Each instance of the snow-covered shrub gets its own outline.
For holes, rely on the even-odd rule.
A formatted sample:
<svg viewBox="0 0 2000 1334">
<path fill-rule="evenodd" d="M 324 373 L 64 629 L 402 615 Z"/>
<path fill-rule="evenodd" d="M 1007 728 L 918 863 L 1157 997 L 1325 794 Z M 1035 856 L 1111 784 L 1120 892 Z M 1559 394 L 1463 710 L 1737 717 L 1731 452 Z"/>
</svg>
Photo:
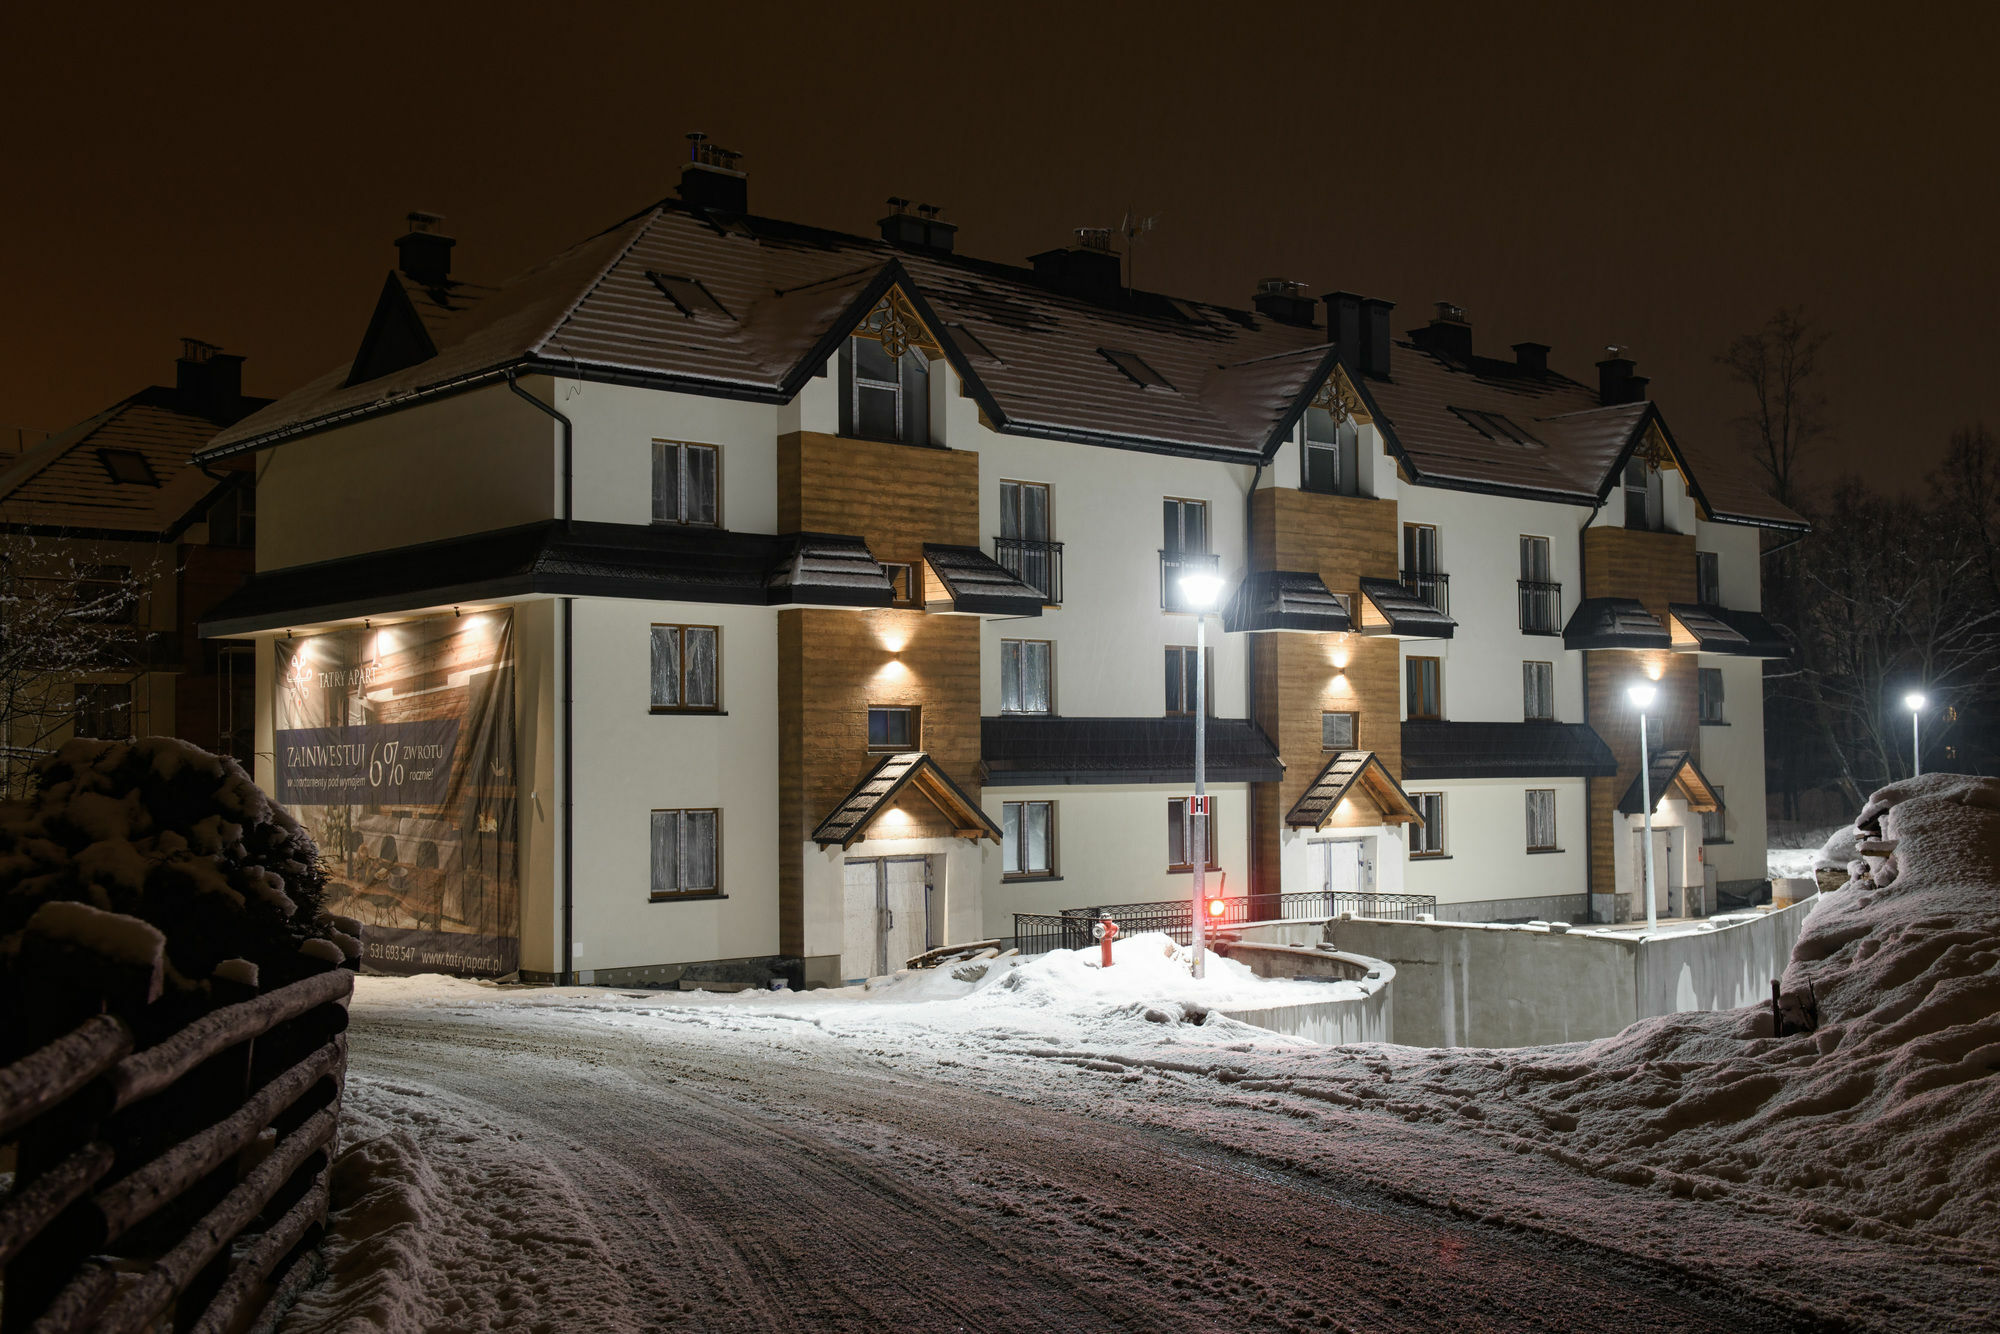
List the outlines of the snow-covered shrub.
<svg viewBox="0 0 2000 1334">
<path fill-rule="evenodd" d="M 155 737 L 132 742 L 70 741 L 38 767 L 34 797 L 0 804 L 0 980 L 12 970 L 28 921 L 46 902 L 75 902 L 141 919 L 164 935 L 167 992 L 205 992 L 220 963 L 234 959 L 254 964 L 266 989 L 319 970 L 343 951 L 326 944 L 333 932 L 323 909 L 324 877 L 315 843 L 298 822 L 268 799 L 235 762 L 176 739 Z"/>
</svg>

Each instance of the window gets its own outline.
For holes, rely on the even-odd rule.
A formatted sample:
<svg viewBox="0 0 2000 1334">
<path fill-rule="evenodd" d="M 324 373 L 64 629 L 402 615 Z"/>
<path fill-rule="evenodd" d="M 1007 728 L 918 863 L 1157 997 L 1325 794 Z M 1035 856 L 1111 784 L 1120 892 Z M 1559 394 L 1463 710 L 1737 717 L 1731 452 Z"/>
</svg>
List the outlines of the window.
<svg viewBox="0 0 2000 1334">
<path fill-rule="evenodd" d="M 1722 671 L 1718 668 L 1698 668 L 1698 686 L 1699 720 L 1702 724 L 1721 724 L 1726 722 L 1724 714 L 1724 684 Z"/>
<path fill-rule="evenodd" d="M 209 509 L 206 517 L 209 544 L 213 546 L 255 547 L 255 484 L 246 474 L 237 484 L 228 488 Z"/>
<path fill-rule="evenodd" d="M 1194 863 L 1196 831 L 1187 816 L 1187 798 L 1176 798 L 1168 801 L 1169 871 L 1192 871 Z M 1212 871 L 1221 869 L 1215 851 L 1217 840 L 1214 835 L 1219 816 L 1219 803 L 1215 795 L 1209 794 L 1210 814 L 1206 822 L 1208 833 L 1208 857 L 1205 869 Z"/>
<path fill-rule="evenodd" d="M 1055 875 L 1055 803 L 1046 801 L 1003 802 L 1003 874 L 1012 877 L 1049 877 Z"/>
<path fill-rule="evenodd" d="M 1549 538 L 1523 535 L 1519 539 L 1520 571 L 1518 585 L 1519 620 L 1521 631 L 1533 634 L 1560 634 L 1560 585 L 1552 580 Z"/>
<path fill-rule="evenodd" d="M 92 565 L 78 567 L 73 595 L 76 608 L 75 619 L 89 623 L 129 625 L 134 623 L 140 592 L 134 582 L 132 567 L 120 565 Z"/>
<path fill-rule="evenodd" d="M 1434 525 L 1404 524 L 1404 570 L 1409 573 L 1433 573 L 1439 571 L 1438 546 L 1438 530 Z"/>
<path fill-rule="evenodd" d="M 121 740 L 132 736 L 132 686 L 128 683 L 110 684 L 79 684 L 74 687 L 73 722 L 73 736 L 86 739 Z"/>
<path fill-rule="evenodd" d="M 1005 538 L 1032 541 L 1048 541 L 1050 536 L 1050 488 L 1044 484 L 1002 480 L 1000 484 L 1000 535 Z"/>
<path fill-rule="evenodd" d="M 921 738 L 919 708 L 912 706 L 872 706 L 867 710 L 868 749 L 878 751 L 906 751 L 916 749 Z"/>
<path fill-rule="evenodd" d="M 651 896 L 653 900 L 721 894 L 719 871 L 719 809 L 688 809 L 684 810 L 655 810 L 651 812 Z"/>
<path fill-rule="evenodd" d="M 1528 661 L 1523 663 L 1523 721 L 1555 721 L 1553 664 L 1549 662 Z"/>
<path fill-rule="evenodd" d="M 1050 541 L 1050 488 L 1043 484 L 1003 480 L 1000 484 L 1000 529 L 995 548 L 996 562 L 1027 585 L 1040 591 L 1047 605 L 1057 605 L 1061 602 L 1061 544 Z"/>
<path fill-rule="evenodd" d="M 1191 646 L 1168 646 L 1165 651 L 1165 714 L 1172 716 L 1192 716 L 1197 695 L 1197 650 Z M 1208 649 L 1205 676 L 1207 716 L 1214 716 L 1213 702 L 1214 688 L 1214 649 Z"/>
<path fill-rule="evenodd" d="M 1003 713 L 1046 714 L 1052 712 L 1052 644 L 1047 641 L 1003 640 L 1001 646 L 1001 708 Z"/>
<path fill-rule="evenodd" d="M 1626 528 L 1660 532 L 1664 527 L 1662 477 L 1641 458 L 1628 459 L 1624 474 L 1624 488 L 1626 500 L 1625 523 Z"/>
<path fill-rule="evenodd" d="M 1347 712 L 1327 711 L 1322 713 L 1322 745 L 1324 751 L 1345 751 L 1357 748 L 1358 724 L 1358 712 Z"/>
<path fill-rule="evenodd" d="M 1724 843 L 1729 842 L 1726 825 L 1726 809 L 1724 805 L 1724 788 L 1719 785 L 1711 785 L 1716 798 L 1718 810 L 1702 813 L 1702 835 L 1704 844 Z"/>
<path fill-rule="evenodd" d="M 729 313 L 699 280 L 648 271 L 648 277 L 686 319 L 733 319 Z"/>
<path fill-rule="evenodd" d="M 1435 657 L 1413 657 L 1406 659 L 1407 717 L 1411 720 L 1441 720 L 1441 660 Z"/>
<path fill-rule="evenodd" d="M 719 521 L 719 483 L 718 450 L 712 446 L 655 440 L 653 444 L 653 522 L 715 526 Z"/>
<path fill-rule="evenodd" d="M 1526 791 L 1526 829 L 1527 851 L 1534 852 L 1557 851 L 1556 828 L 1555 790 L 1531 790 Z"/>
<path fill-rule="evenodd" d="M 1480 433 L 1497 442 L 1523 446 L 1542 447 L 1542 442 L 1502 414 L 1456 407 L 1449 409 Z"/>
<path fill-rule="evenodd" d="M 144 454 L 136 450 L 117 448 L 104 448 L 97 451 L 99 459 L 114 482 L 122 484 L 133 484 L 158 488 L 161 484 Z"/>
<path fill-rule="evenodd" d="M 719 627 L 705 626 L 656 625 L 651 627 L 651 709 L 655 712 L 715 711 L 719 709 Z"/>
<path fill-rule="evenodd" d="M 1210 552 L 1206 505 L 1203 500 L 1163 499 L 1162 586 L 1162 607 L 1170 611 L 1188 611 L 1179 582 L 1183 575 L 1197 569 L 1215 569 L 1217 564 Z"/>
<path fill-rule="evenodd" d="M 1409 824 L 1409 849 L 1411 857 L 1444 856 L 1444 795 L 1440 793 L 1410 793 L 1411 801 L 1422 822 Z"/>
<path fill-rule="evenodd" d="M 1358 495 L 1358 464 L 1359 452 L 1358 427 L 1346 417 L 1337 420 L 1329 409 L 1311 406 L 1305 413 L 1301 489 L 1325 494 Z"/>
<path fill-rule="evenodd" d="M 918 445 L 930 444 L 928 363 L 922 352 L 910 346 L 899 357 L 891 357 L 878 339 L 853 335 L 847 340 L 840 355 L 841 401 L 840 434 L 852 438 Z"/>
<path fill-rule="evenodd" d="M 1157 371 L 1135 353 L 1119 349 L 1099 348 L 1098 352 L 1134 383 L 1143 388 L 1174 392 L 1174 387 Z"/>
<path fill-rule="evenodd" d="M 1697 551 L 1696 556 L 1696 601 L 1702 605 L 1721 606 L 1718 553 L 1713 552 Z"/>
<path fill-rule="evenodd" d="M 883 562 L 882 567 L 892 587 L 892 598 L 894 605 L 908 607 L 920 605 L 921 601 L 919 584 L 916 567 L 912 564 Z"/>
</svg>

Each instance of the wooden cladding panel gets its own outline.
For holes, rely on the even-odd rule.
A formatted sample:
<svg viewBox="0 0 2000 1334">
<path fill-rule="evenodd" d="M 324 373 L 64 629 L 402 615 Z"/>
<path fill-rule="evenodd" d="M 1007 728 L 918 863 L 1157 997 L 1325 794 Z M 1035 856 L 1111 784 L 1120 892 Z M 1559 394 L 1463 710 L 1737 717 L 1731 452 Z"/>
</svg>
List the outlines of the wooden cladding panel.
<svg viewBox="0 0 2000 1334">
<path fill-rule="evenodd" d="M 1616 893 L 1612 839 L 1623 836 L 1624 819 L 1616 814 L 1616 805 L 1639 774 L 1639 716 L 1625 695 L 1629 686 L 1658 672 L 1654 710 L 1662 719 L 1663 749 L 1689 751 L 1699 761 L 1698 689 L 1697 658 L 1664 650 L 1637 651 L 1595 650 L 1584 653 L 1587 708 L 1593 730 L 1606 741 L 1619 767 L 1616 778 L 1588 780 L 1591 827 L 1590 881 L 1592 893 Z"/>
<path fill-rule="evenodd" d="M 778 530 L 844 534 L 862 537 L 877 561 L 919 563 L 925 543 L 979 546 L 979 455 L 974 452 L 855 440 L 815 433 L 789 433 L 778 440 Z"/>
<path fill-rule="evenodd" d="M 1261 633 L 1251 636 L 1258 723 L 1277 745 L 1287 770 L 1281 782 L 1256 785 L 1253 800 L 1257 893 L 1279 893 L 1279 847 L 1284 817 L 1330 757 L 1322 748 L 1321 714 L 1328 710 L 1358 712 L 1357 748 L 1375 751 L 1392 775 L 1400 775 L 1400 655 L 1397 640 L 1352 634 Z M 1324 495 L 1274 486 L 1257 491 L 1252 500 L 1253 568 L 1317 572 L 1330 591 L 1347 595 L 1358 613 L 1361 577 L 1397 577 L 1400 543 L 1396 503 L 1388 500 Z M 1331 817 L 1329 827 L 1378 823 L 1370 802 L 1357 802 L 1355 811 Z"/>
<path fill-rule="evenodd" d="M 1614 839 L 1628 836 L 1615 807 L 1639 772 L 1638 716 L 1625 695 L 1629 685 L 1654 676 L 1659 693 L 1654 707 L 1663 717 L 1664 749 L 1687 749 L 1700 763 L 1696 658 L 1667 651 L 1592 650 L 1584 653 L 1587 718 L 1610 748 L 1619 766 L 1616 778 L 1588 780 L 1591 829 L 1590 886 L 1595 893 L 1615 893 Z M 1664 625 L 1668 622 L 1668 603 L 1696 601 L 1694 536 L 1611 527 L 1590 527 L 1583 533 L 1584 597 L 1635 598 Z"/>
</svg>

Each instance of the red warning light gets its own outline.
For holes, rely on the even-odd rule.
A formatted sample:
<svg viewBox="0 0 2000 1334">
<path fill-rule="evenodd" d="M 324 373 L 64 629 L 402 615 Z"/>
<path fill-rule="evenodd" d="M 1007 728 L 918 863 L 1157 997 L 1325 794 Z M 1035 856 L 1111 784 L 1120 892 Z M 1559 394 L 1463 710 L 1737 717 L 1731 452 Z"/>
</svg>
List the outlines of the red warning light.
<svg viewBox="0 0 2000 1334">
<path fill-rule="evenodd" d="M 1225 911 L 1225 901 L 1220 898 L 1215 898 L 1208 901 L 1207 911 L 1210 916 L 1219 918 Z"/>
</svg>

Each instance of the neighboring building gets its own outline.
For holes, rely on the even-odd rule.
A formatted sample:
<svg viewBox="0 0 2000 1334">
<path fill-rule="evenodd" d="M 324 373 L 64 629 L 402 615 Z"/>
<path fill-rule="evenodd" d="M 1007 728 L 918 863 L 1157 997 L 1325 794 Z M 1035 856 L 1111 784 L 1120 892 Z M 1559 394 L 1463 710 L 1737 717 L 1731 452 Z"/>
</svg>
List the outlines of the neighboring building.
<svg viewBox="0 0 2000 1334">
<path fill-rule="evenodd" d="M 1682 871 L 1705 848 L 1724 882 L 1762 879 L 1757 529 L 1800 526 L 1727 454 L 1675 441 L 1626 361 L 1607 361 L 1596 389 L 1555 374 L 1531 344 L 1511 363 L 1474 357 L 1462 317 L 1393 340 L 1388 303 L 1269 284 L 1249 312 L 1128 289 L 1102 232 L 1016 267 L 962 256 L 934 212 L 891 213 L 875 240 L 750 215 L 743 177 L 712 151 L 686 169 L 680 191 L 497 290 L 455 280 L 435 220 L 416 214 L 354 360 L 217 436 L 204 460 L 259 459 L 258 576 L 205 621 L 205 633 L 258 640 L 260 780 L 313 824 L 379 963 L 631 982 L 783 972 L 810 984 L 874 974 L 931 944 L 1011 934 L 1013 913 L 1186 896 L 1194 709 L 1206 708 L 1215 865 L 1227 895 L 1324 890 L 1424 893 L 1467 917 L 1582 914 L 1586 893 L 1631 889 L 1621 803 L 1638 768 L 1622 683 L 1646 670 L 1664 686 L 1663 823 Z M 1200 698 L 1179 573 L 1218 562 L 1232 589 Z M 1697 725 L 1703 668 L 1720 672 L 1724 730 Z M 1713 845 L 1691 832 L 1723 790 Z"/>
<path fill-rule="evenodd" d="M 250 576 L 255 535 L 254 478 L 242 461 L 214 473 L 193 466 L 192 455 L 218 431 L 271 401 L 241 394 L 241 358 L 195 340 L 185 340 L 173 387 L 149 386 L 67 431 L 33 441 L 0 461 L 0 522 L 9 587 L 39 614 L 89 621 L 87 667 L 50 682 L 45 709 L 35 706 L 10 719 L 9 743 L 26 756 L 71 735 L 112 737 L 172 734 L 251 763 L 254 669 L 251 645 L 202 640 L 196 619 Z"/>
</svg>

